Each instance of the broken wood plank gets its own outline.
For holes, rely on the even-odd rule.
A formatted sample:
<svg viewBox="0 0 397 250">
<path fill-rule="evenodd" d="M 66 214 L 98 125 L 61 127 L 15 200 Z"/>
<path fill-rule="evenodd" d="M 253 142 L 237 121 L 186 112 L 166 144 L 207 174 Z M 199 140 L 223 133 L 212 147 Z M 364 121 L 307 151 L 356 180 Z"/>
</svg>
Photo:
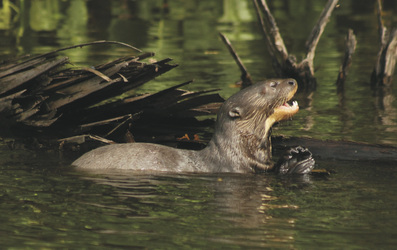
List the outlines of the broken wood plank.
<svg viewBox="0 0 397 250">
<path fill-rule="evenodd" d="M 218 89 L 194 92 L 190 92 L 177 88 L 183 86 L 192 82 L 192 80 L 181 84 L 176 85 L 153 94 L 147 94 L 139 96 L 125 98 L 125 99 L 73 112 L 73 115 L 76 120 L 80 122 L 89 123 L 96 121 L 104 121 L 117 117 L 121 117 L 127 114 L 133 114 L 140 113 L 164 116 L 171 116 L 176 115 L 178 110 L 187 110 L 201 106 L 210 104 L 215 101 L 219 103 L 225 101 L 218 94 L 212 95 L 203 95 L 217 90 Z M 210 111 L 201 110 L 202 114 L 209 114 L 209 112 L 213 112 L 213 107 Z"/>
<path fill-rule="evenodd" d="M 12 103 L 14 99 L 21 96 L 26 90 L 23 90 L 16 93 L 3 97 L 0 98 L 0 113 L 4 113 L 8 115 L 8 114 L 12 112 L 10 111 L 16 109 L 16 106 L 20 106 L 17 104 L 15 105 Z"/>
<path fill-rule="evenodd" d="M 57 109 L 69 103 L 93 93 L 109 86 L 115 82 L 104 82 L 103 78 L 97 76 L 82 82 L 62 89 L 57 91 L 58 96 L 51 96 L 47 104 L 51 110 Z M 119 72 L 122 67 L 126 67 L 128 64 L 128 62 L 124 62 L 115 65 L 111 68 L 104 71 L 102 74 L 112 76 L 118 72 Z"/>
<path fill-rule="evenodd" d="M 58 142 L 63 144 L 66 143 L 71 143 L 82 144 L 86 142 L 88 140 L 86 139 L 91 139 L 97 141 L 107 144 L 114 144 L 115 142 L 99 136 L 89 134 L 85 134 L 83 135 L 79 135 L 66 138 L 59 139 Z"/>
<path fill-rule="evenodd" d="M 41 57 L 40 58 L 36 58 L 35 60 L 24 61 L 18 64 L 11 64 L 7 66 L 9 67 L 3 67 L 3 70 L 0 70 L 0 78 L 2 78 L 8 75 L 14 74 L 21 71 L 39 64 L 47 60 L 47 58 Z"/>
<path fill-rule="evenodd" d="M 24 84 L 30 80 L 54 68 L 64 64 L 69 61 L 67 57 L 62 57 L 64 58 L 55 59 L 42 64 L 35 67 L 31 69 L 6 76 L 0 79 L 0 97 L 5 95 L 9 92 L 15 92 L 20 91 Z"/>
<path fill-rule="evenodd" d="M 107 125 L 107 124 L 115 122 L 120 122 L 120 121 L 124 122 L 126 120 L 133 120 L 138 118 L 141 113 L 138 113 L 134 114 L 128 114 L 123 116 L 117 117 L 112 118 L 104 120 L 94 122 L 80 125 L 78 126 L 82 129 L 85 129 L 97 126 Z"/>
</svg>

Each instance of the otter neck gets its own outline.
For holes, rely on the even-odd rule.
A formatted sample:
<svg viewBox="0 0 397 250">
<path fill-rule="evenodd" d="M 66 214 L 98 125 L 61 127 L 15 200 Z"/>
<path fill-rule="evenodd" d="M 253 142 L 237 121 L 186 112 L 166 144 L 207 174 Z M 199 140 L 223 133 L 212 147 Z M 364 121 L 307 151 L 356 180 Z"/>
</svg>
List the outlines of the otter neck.
<svg viewBox="0 0 397 250">
<path fill-rule="evenodd" d="M 231 140 L 215 133 L 213 137 L 206 148 L 198 152 L 204 160 L 214 172 L 238 172 L 243 173 L 262 172 L 271 169 L 273 166 L 271 159 L 271 148 L 270 129 L 264 138 L 258 138 L 251 134 L 242 134 L 234 140 Z"/>
</svg>

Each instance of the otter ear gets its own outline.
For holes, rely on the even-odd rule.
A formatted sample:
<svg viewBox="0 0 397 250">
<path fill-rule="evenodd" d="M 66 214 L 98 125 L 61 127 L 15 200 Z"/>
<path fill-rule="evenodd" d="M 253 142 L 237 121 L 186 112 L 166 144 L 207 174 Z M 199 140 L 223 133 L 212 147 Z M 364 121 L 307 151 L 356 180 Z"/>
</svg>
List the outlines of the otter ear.
<svg viewBox="0 0 397 250">
<path fill-rule="evenodd" d="M 229 112 L 229 116 L 233 118 L 236 118 L 241 116 L 241 109 L 239 107 L 236 107 L 232 108 Z"/>
</svg>

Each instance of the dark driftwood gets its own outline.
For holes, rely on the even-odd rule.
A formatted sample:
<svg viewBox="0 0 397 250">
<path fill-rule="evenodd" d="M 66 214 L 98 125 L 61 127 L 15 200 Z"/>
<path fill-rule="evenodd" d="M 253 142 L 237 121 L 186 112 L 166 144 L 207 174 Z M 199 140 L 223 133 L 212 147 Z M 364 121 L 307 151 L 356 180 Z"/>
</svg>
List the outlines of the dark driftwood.
<svg viewBox="0 0 397 250">
<path fill-rule="evenodd" d="M 306 48 L 307 52 L 306 57 L 299 63 L 296 62 L 296 57 L 289 54 L 285 46 L 275 20 L 270 11 L 265 0 L 254 0 L 257 15 L 267 42 L 268 51 L 273 61 L 273 65 L 278 76 L 283 77 L 291 77 L 296 79 L 307 88 L 315 88 L 316 84 L 316 80 L 314 77 L 314 70 L 313 63 L 316 49 L 318 42 L 333 11 L 339 0 L 329 0 L 323 10 L 317 23 L 313 29 L 306 43 Z"/>
<path fill-rule="evenodd" d="M 371 79 L 372 85 L 376 87 L 381 86 L 385 86 L 390 87 L 392 83 L 392 78 L 394 73 L 397 57 L 397 29 L 393 29 L 390 33 L 384 25 L 382 19 L 382 9 L 381 0 L 378 0 L 377 3 L 378 27 L 379 33 L 380 49 L 378 53 L 377 61 L 374 69 L 372 75 Z"/>
<path fill-rule="evenodd" d="M 299 145 L 303 145 L 309 149 L 313 154 L 313 157 L 324 160 L 338 160 L 361 161 L 386 161 L 395 163 L 397 160 L 397 148 L 392 146 L 382 145 L 377 145 L 346 141 L 324 141 L 311 138 L 293 137 L 285 137 L 277 136 L 272 138 L 273 146 L 276 150 L 282 150 L 288 147 Z"/>
<path fill-rule="evenodd" d="M 20 90 L 25 87 L 24 84 L 36 77 L 54 68 L 65 64 L 69 60 L 65 57 L 63 58 L 55 59 L 46 61 L 42 64 L 40 64 L 42 60 L 34 60 L 33 63 L 35 63 L 34 68 L 30 69 L 32 65 L 28 62 L 21 65 L 17 65 L 15 69 L 11 69 L 4 72 L 0 82 L 0 96 L 7 96 L 11 92 L 15 92 Z M 25 71 L 19 71 L 23 69 Z"/>
<path fill-rule="evenodd" d="M 8 78 L 17 76 L 23 79 L 18 86 L 13 86 L 4 95 L 18 91 L 23 87 L 27 90 L 16 98 L 14 98 L 12 106 L 6 107 L 11 115 L 10 119 L 23 123 L 30 126 L 43 127 L 47 127 L 51 125 L 61 117 L 67 114 L 72 113 L 74 109 L 82 109 L 106 99 L 120 94 L 131 89 L 139 86 L 176 66 L 167 64 L 168 60 L 158 62 L 150 64 L 139 62 L 139 56 L 126 57 L 122 62 L 117 61 L 96 69 L 101 74 L 109 77 L 110 81 L 104 79 L 104 77 L 86 70 L 77 70 L 71 69 L 64 71 L 54 73 L 49 70 L 55 67 L 53 61 L 46 62 L 31 69 L 7 76 L 0 79 L 1 84 L 8 84 Z M 57 59 L 55 66 L 68 62 L 66 58 Z M 30 77 L 22 77 L 27 74 Z M 74 119 L 73 114 L 69 118 Z"/>
<path fill-rule="evenodd" d="M 137 87 L 166 72 L 177 66 L 169 63 L 172 59 L 166 59 L 152 63 L 143 62 L 144 59 L 154 56 L 153 52 L 128 56 L 91 68 L 81 68 L 65 67 L 68 62 L 68 58 L 59 56 L 58 52 L 63 50 L 86 46 L 96 46 L 100 44 L 115 44 L 128 47 L 134 50 L 139 50 L 134 47 L 126 44 L 110 41 L 97 41 L 97 42 L 82 44 L 64 48 L 34 57 L 26 57 L 0 64 L 0 117 L 2 121 L 2 125 L 12 129 L 22 136 L 37 136 L 41 133 L 53 139 L 67 138 L 59 141 L 62 145 L 74 142 L 97 141 L 104 143 L 132 141 L 131 124 L 138 128 L 145 128 L 155 133 L 150 127 L 155 124 L 168 122 L 178 130 L 178 123 L 183 124 L 184 120 L 190 119 L 193 126 L 200 126 L 198 121 L 194 117 L 198 115 L 206 115 L 215 113 L 223 99 L 217 94 L 213 94 L 214 90 L 191 92 L 178 89 L 191 82 L 182 83 L 154 94 L 131 96 L 119 101 L 115 97 Z M 187 132 L 180 129 L 173 137 L 180 136 Z M 104 104 L 100 102 L 114 97 L 116 100 Z M 161 130 L 160 135 L 168 132 Z M 145 121 L 155 121 L 150 124 Z"/>
</svg>

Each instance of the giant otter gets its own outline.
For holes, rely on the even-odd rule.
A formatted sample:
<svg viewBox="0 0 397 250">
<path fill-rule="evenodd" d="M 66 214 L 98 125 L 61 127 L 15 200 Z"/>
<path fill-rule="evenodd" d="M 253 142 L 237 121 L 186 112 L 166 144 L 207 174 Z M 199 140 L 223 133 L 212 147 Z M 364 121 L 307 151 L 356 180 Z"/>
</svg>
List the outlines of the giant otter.
<svg viewBox="0 0 397 250">
<path fill-rule="evenodd" d="M 244 89 L 230 97 L 219 109 L 214 134 L 207 147 L 199 151 L 178 149 L 156 144 L 144 143 L 114 144 L 98 148 L 85 154 L 71 164 L 82 169 L 99 169 L 103 170 L 122 169 L 150 171 L 189 172 L 236 172 L 240 173 L 268 171 L 274 167 L 271 158 L 271 143 L 270 138 L 271 128 L 274 123 L 291 117 L 298 112 L 299 108 L 296 101 L 291 106 L 287 102 L 293 97 L 297 90 L 297 82 L 293 79 L 273 79 L 260 82 Z M 309 173 L 315 164 L 310 153 L 305 149 L 298 147 L 290 151 L 277 169 L 280 173 Z"/>
</svg>

